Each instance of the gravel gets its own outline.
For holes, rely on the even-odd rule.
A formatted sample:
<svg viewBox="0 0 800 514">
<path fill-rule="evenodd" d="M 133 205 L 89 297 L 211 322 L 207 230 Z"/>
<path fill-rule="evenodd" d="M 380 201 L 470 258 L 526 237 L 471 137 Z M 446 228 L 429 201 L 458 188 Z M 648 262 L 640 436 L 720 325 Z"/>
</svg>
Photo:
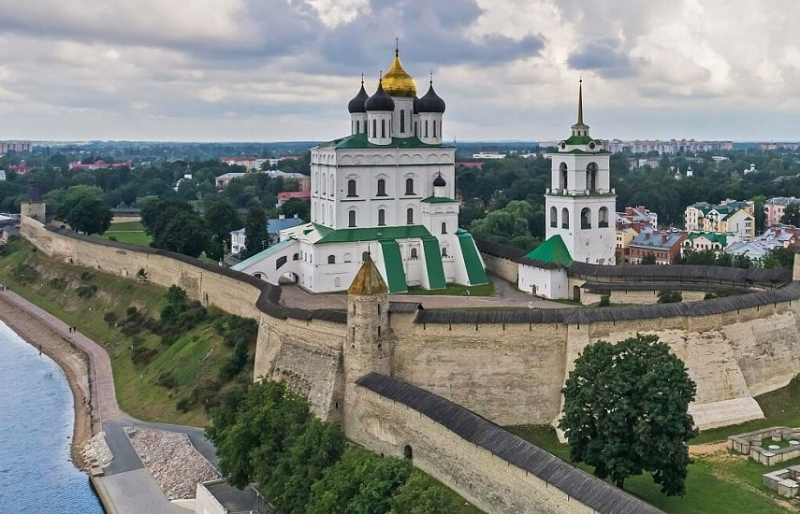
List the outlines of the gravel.
<svg viewBox="0 0 800 514">
<path fill-rule="evenodd" d="M 192 445 L 187 435 L 172 432 L 126 427 L 125 431 L 140 458 L 169 500 L 194 498 L 196 493 L 196 482 L 203 482 L 220 478 L 220 474 Z"/>
</svg>

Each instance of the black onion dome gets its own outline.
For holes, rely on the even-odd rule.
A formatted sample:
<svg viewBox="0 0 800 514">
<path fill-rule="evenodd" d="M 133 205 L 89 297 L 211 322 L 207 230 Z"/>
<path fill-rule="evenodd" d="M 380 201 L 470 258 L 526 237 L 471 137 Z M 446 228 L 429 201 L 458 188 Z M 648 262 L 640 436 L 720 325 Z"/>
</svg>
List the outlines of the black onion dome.
<svg viewBox="0 0 800 514">
<path fill-rule="evenodd" d="M 351 114 L 358 113 L 366 113 L 365 103 L 369 96 L 365 90 L 364 85 L 362 80 L 362 82 L 360 90 L 356 96 L 349 101 L 348 106 L 348 110 Z"/>
<path fill-rule="evenodd" d="M 376 92 L 366 100 L 365 105 L 366 111 L 394 111 L 395 105 L 394 100 L 387 94 L 385 92 L 382 86 L 382 82 L 380 82 Z"/>
<path fill-rule="evenodd" d="M 419 101 L 419 97 L 415 96 L 414 95 L 413 104 L 413 112 L 414 114 L 418 114 L 419 113 L 418 106 Z"/>
<path fill-rule="evenodd" d="M 434 188 L 435 187 L 442 187 L 446 186 L 446 182 L 442 176 L 440 172 L 434 180 L 433 183 Z"/>
<path fill-rule="evenodd" d="M 428 92 L 418 101 L 418 110 L 421 114 L 423 112 L 432 113 L 444 113 L 446 106 L 444 100 L 436 94 L 431 82 Z"/>
</svg>

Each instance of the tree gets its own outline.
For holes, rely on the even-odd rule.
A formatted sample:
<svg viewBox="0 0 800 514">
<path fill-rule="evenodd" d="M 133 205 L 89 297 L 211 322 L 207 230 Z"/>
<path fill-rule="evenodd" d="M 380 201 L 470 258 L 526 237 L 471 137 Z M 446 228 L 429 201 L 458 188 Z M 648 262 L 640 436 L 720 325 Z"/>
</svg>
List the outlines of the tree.
<svg viewBox="0 0 800 514">
<path fill-rule="evenodd" d="M 800 227 L 800 203 L 796 202 L 792 202 L 787 205 L 782 216 L 780 221 L 781 223 L 791 225 L 796 227 Z"/>
<path fill-rule="evenodd" d="M 656 257 L 654 253 L 648 253 L 642 257 L 641 262 L 642 265 L 655 265 L 656 263 Z"/>
<path fill-rule="evenodd" d="M 219 241 L 224 242 L 229 240 L 231 232 L 242 228 L 242 221 L 238 211 L 228 199 L 224 198 L 217 198 L 210 202 L 203 214 L 204 219 L 208 228 L 212 235 L 217 237 Z"/>
<path fill-rule="evenodd" d="M 682 302 L 682 292 L 668 289 L 666 290 L 659 291 L 657 295 L 658 299 L 658 303 L 664 303 L 662 304 L 671 303 L 678 303 Z"/>
<path fill-rule="evenodd" d="M 564 398 L 564 412 L 559 424 L 569 441 L 571 459 L 575 462 L 584 462 L 594 467 L 594 474 L 603 479 L 609 477 L 621 488 L 628 477 L 648 472 L 666 495 L 681 495 L 685 493 L 685 481 L 689 459 L 687 442 L 697 435 L 688 407 L 695 397 L 696 388 L 681 360 L 670 352 L 668 346 L 653 335 L 638 335 L 615 344 L 601 341 L 587 347 L 576 360 L 562 391 Z"/>
<path fill-rule="evenodd" d="M 68 224 L 76 231 L 88 234 L 98 233 L 102 235 L 109 227 L 113 216 L 110 209 L 103 199 L 102 191 L 98 188 L 92 186 L 81 185 L 71 187 L 66 193 L 58 211 L 59 218 Z"/>
<path fill-rule="evenodd" d="M 310 202 L 301 199 L 293 198 L 282 205 L 279 212 L 287 218 L 297 217 L 307 222 L 310 220 Z"/>
<path fill-rule="evenodd" d="M 210 234 L 201 217 L 193 212 L 181 211 L 162 229 L 154 237 L 152 246 L 184 254 L 196 258 L 209 246 Z"/>
<path fill-rule="evenodd" d="M 454 514 L 459 512 L 443 488 L 437 486 L 430 477 L 414 469 L 407 482 L 398 489 L 391 502 L 391 509 L 390 514 L 427 514 L 431 513 L 444 514 Z"/>
<path fill-rule="evenodd" d="M 180 200 L 170 199 L 163 199 L 155 197 L 149 197 L 141 201 L 141 216 L 145 231 L 155 239 L 159 238 L 169 223 L 173 221 L 179 213 L 196 213 L 189 203 Z"/>
<path fill-rule="evenodd" d="M 266 212 L 260 208 L 253 208 L 248 211 L 245 222 L 245 249 L 244 251 L 245 257 L 250 257 L 264 250 L 269 247 L 269 238 Z"/>
<path fill-rule="evenodd" d="M 763 259 L 763 267 L 769 269 L 793 269 L 795 256 L 794 250 L 790 248 L 777 247 L 771 250 Z"/>
</svg>

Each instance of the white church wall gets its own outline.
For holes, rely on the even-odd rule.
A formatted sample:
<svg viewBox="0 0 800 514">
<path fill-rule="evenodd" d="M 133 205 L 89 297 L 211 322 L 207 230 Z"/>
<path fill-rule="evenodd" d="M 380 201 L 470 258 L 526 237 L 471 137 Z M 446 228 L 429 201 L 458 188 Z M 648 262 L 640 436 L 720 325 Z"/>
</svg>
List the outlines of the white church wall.
<svg viewBox="0 0 800 514">
<path fill-rule="evenodd" d="M 564 299 L 568 298 L 568 279 L 566 270 L 562 269 L 558 269 L 550 270 L 527 265 L 519 265 L 518 289 L 526 293 L 549 299 Z"/>
</svg>

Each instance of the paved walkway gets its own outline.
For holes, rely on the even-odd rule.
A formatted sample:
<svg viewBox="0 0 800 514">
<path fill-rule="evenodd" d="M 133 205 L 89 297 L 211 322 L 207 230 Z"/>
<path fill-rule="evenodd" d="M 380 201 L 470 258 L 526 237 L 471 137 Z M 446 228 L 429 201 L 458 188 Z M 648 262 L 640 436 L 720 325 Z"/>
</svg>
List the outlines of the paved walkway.
<svg viewBox="0 0 800 514">
<path fill-rule="evenodd" d="M 135 427 L 186 433 L 195 447 L 215 466 L 219 463 L 213 446 L 204 436 L 202 428 L 146 422 L 130 417 L 121 410 L 117 402 L 110 357 L 104 348 L 79 332 L 69 333 L 69 325 L 11 291 L 0 291 L 3 299 L 32 315 L 56 333 L 74 344 L 89 356 L 89 377 L 91 396 L 91 404 L 94 408 L 94 415 L 99 418 L 106 435 L 106 441 L 114 457 L 111 463 L 104 471 L 105 476 L 96 478 L 96 483 L 102 495 L 110 501 L 109 511 L 121 514 L 136 514 L 144 512 L 148 514 L 166 514 L 187 513 L 188 511 L 169 502 L 151 475 L 147 472 L 124 432 L 124 427 Z"/>
<path fill-rule="evenodd" d="M 389 296 L 390 301 L 420 303 L 426 308 L 436 309 L 483 308 L 565 308 L 564 304 L 533 297 L 519 291 L 503 279 L 493 275 L 488 275 L 495 288 L 495 297 L 467 296 L 427 295 L 394 294 Z M 310 293 L 296 285 L 282 285 L 281 303 L 286 306 L 307 309 L 334 309 L 347 310 L 347 295 L 340 293 L 330 294 L 320 293 L 316 294 Z"/>
</svg>

